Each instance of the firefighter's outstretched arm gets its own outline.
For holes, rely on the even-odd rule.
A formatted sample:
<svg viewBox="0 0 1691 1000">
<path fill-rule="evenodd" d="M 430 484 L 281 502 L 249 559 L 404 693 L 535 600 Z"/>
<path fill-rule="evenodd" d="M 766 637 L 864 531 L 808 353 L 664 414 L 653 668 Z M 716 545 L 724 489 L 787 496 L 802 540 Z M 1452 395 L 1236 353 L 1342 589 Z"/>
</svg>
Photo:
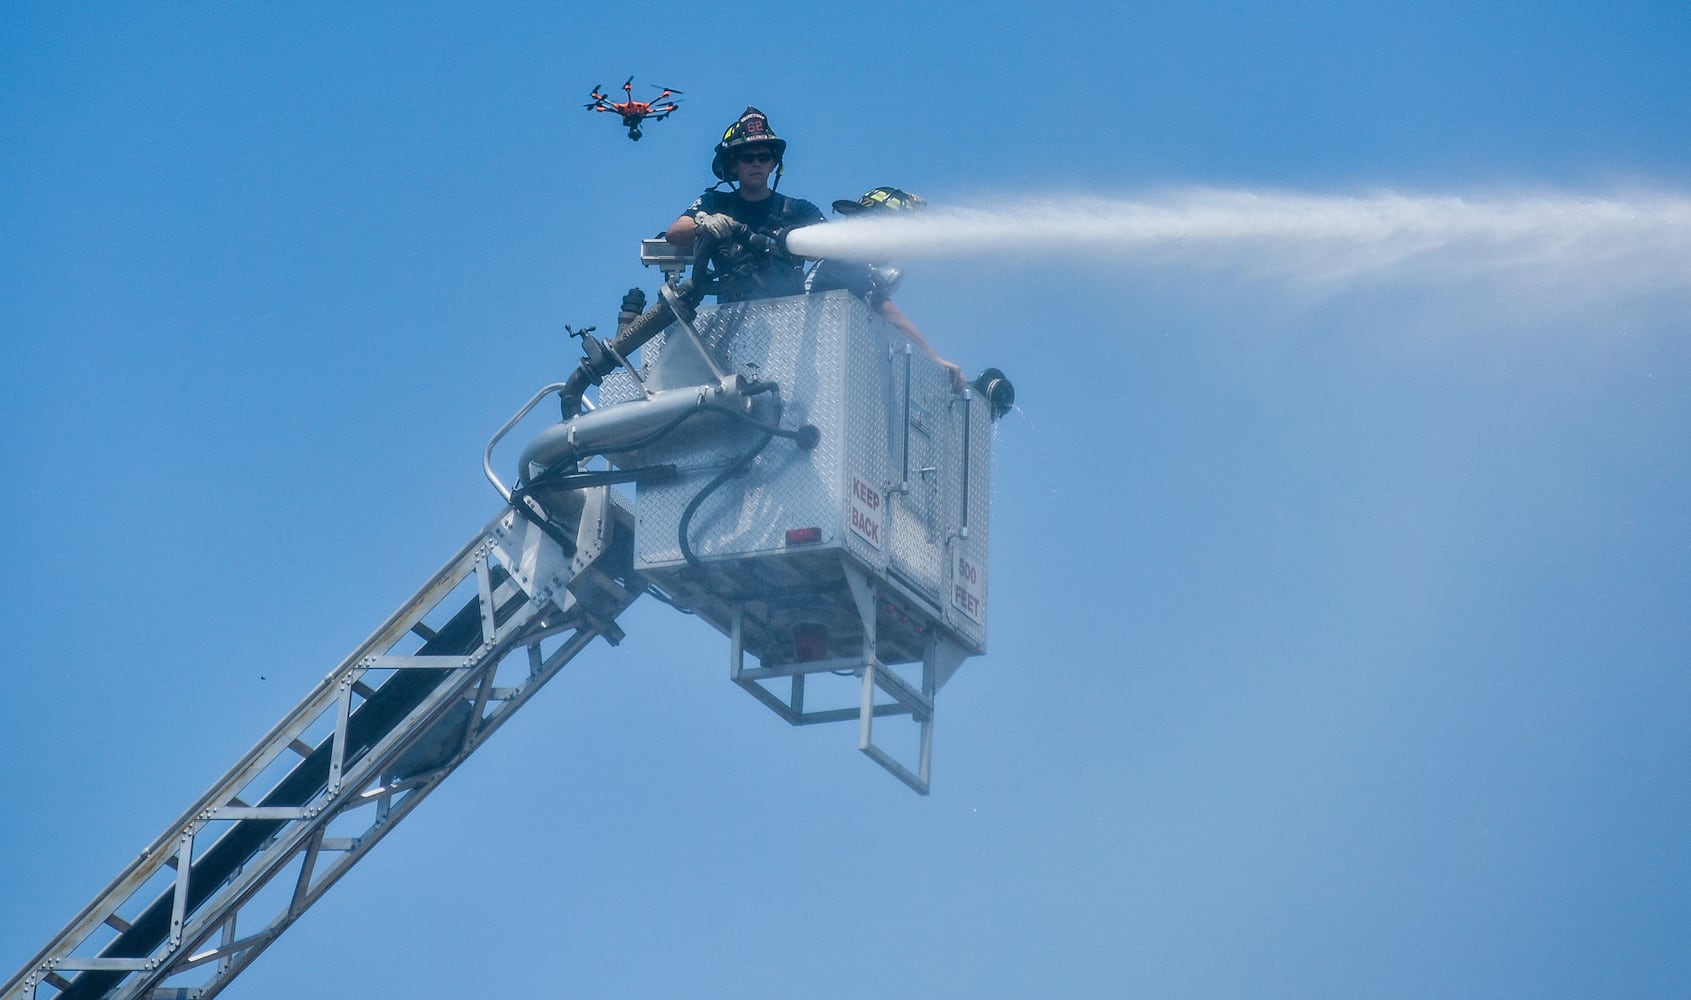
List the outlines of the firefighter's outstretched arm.
<svg viewBox="0 0 1691 1000">
<path fill-rule="evenodd" d="M 913 322 L 889 299 L 881 299 L 876 307 L 882 317 L 912 340 L 922 351 L 948 371 L 954 389 L 961 389 L 965 381 L 961 368 L 956 364 L 942 357 L 925 338 Z"/>
</svg>

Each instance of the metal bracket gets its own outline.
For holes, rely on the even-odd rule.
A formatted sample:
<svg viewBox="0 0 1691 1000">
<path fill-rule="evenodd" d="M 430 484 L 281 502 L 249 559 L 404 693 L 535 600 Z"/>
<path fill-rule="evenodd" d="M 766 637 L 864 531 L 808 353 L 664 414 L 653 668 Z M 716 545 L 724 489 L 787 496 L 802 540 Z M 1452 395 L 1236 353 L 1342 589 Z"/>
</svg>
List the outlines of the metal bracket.
<svg viewBox="0 0 1691 1000">
<path fill-rule="evenodd" d="M 689 311 L 672 286 L 667 284 L 660 287 L 660 295 L 670 306 L 677 323 L 688 336 L 718 382 L 724 381 L 728 376 L 717 363 L 712 353 L 708 350 L 693 324 L 684 313 Z"/>
<path fill-rule="evenodd" d="M 859 727 L 859 750 L 918 793 L 929 794 L 934 700 L 938 673 L 951 647 L 936 637 L 930 640 L 924 653 L 921 689 L 917 689 L 881 662 L 877 655 L 875 590 L 872 582 L 862 570 L 848 562 L 841 563 L 864 633 L 861 655 L 763 667 L 748 667 L 745 662 L 745 604 L 735 603 L 731 612 L 730 679 L 793 726 L 857 720 Z M 846 670 L 863 678 L 858 707 L 811 710 L 805 706 L 805 678 L 817 674 L 836 674 Z M 919 751 L 913 770 L 873 740 L 873 718 L 907 714 L 919 727 Z M 773 691 L 765 682 L 788 679 L 789 690 L 785 699 Z M 888 700 L 878 700 L 877 690 Z"/>
</svg>

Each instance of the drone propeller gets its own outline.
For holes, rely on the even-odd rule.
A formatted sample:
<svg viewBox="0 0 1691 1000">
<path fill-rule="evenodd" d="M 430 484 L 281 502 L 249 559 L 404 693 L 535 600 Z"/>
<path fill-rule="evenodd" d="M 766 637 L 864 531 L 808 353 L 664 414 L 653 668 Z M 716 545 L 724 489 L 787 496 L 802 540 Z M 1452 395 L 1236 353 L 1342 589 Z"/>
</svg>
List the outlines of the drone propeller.
<svg viewBox="0 0 1691 1000">
<path fill-rule="evenodd" d="M 669 94 L 682 94 L 683 92 L 677 89 L 668 87 L 658 87 L 660 89 Z M 657 87 L 657 84 L 651 86 Z"/>
<path fill-rule="evenodd" d="M 622 88 L 626 91 L 631 91 L 631 87 L 633 76 L 631 75 L 625 82 Z"/>
</svg>

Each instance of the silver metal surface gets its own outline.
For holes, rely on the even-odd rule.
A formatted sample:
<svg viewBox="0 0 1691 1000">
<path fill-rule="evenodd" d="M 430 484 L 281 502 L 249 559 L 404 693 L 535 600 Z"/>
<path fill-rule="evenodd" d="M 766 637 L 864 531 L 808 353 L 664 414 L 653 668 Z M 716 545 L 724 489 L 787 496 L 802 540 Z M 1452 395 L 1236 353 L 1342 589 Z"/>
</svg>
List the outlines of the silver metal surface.
<svg viewBox="0 0 1691 1000">
<path fill-rule="evenodd" d="M 548 396 L 565 388 L 567 384 L 560 382 L 548 385 L 540 390 L 513 416 L 502 425 L 489 441 L 484 450 L 483 459 L 483 469 L 485 475 L 504 499 L 509 503 L 513 492 L 502 483 L 492 467 L 492 453 L 499 442 L 542 400 Z"/>
<path fill-rule="evenodd" d="M 962 498 L 967 504 L 966 530 L 950 538 L 947 565 L 947 620 L 956 632 L 984 652 L 987 635 L 988 560 L 991 452 L 995 427 L 989 401 L 967 390 L 952 406 L 961 420 L 966 418 L 969 478 Z"/>
<path fill-rule="evenodd" d="M 689 317 L 694 311 L 681 301 L 680 297 L 671 285 L 665 284 L 660 289 L 660 295 L 668 304 L 675 318 L 672 328 L 678 328 L 697 346 L 699 358 L 708 366 L 715 381 L 721 381 L 727 376 L 723 369 L 717 365 L 711 353 L 705 350 L 698 331 Z"/>
<path fill-rule="evenodd" d="M 920 793 L 927 789 L 933 694 L 985 643 L 986 499 L 990 494 L 990 429 L 985 408 L 952 391 L 949 374 L 849 294 L 838 292 L 701 308 L 695 323 L 697 337 L 656 338 L 643 348 L 643 367 L 657 384 L 700 375 L 699 350 L 709 353 L 720 370 L 777 383 L 781 407 L 760 396 L 755 416 L 792 428 L 808 423 L 820 429 L 820 443 L 808 452 L 783 439 L 771 440 L 738 475 L 701 499 L 706 484 L 760 443 L 760 431 L 734 422 L 693 422 L 635 454 L 615 456 L 626 465 L 673 463 L 682 471 L 673 481 L 640 484 L 636 499 L 635 568 L 730 639 L 731 678 L 794 726 L 857 719 L 862 750 Z M 919 726 L 917 760 L 898 762 L 874 738 L 872 720 L 906 714 Z M 868 697 L 856 703 L 818 703 L 816 682 L 842 670 L 858 676 Z M 607 378 L 599 401 L 631 399 L 632 387 Z M 788 531 L 813 529 L 815 540 L 791 544 Z M 688 561 L 680 539 L 684 530 L 694 560 Z"/>
<path fill-rule="evenodd" d="M 691 266 L 693 259 L 692 254 L 680 251 L 663 238 L 641 240 L 641 263 L 647 267 L 656 266 L 663 272 L 666 284 L 673 284 L 679 282 L 687 267 Z"/>
<path fill-rule="evenodd" d="M 643 398 L 628 401 L 616 406 L 603 406 L 552 426 L 538 435 L 525 447 L 519 460 L 520 480 L 526 484 L 554 465 L 623 448 L 688 415 L 714 406 L 743 408 L 743 380 L 735 375 L 701 384 L 657 391 Z M 535 404 L 532 400 L 515 419 L 519 419 Z"/>
<path fill-rule="evenodd" d="M 923 613 L 977 653 L 986 639 L 984 593 L 986 508 L 972 499 L 990 497 L 990 453 L 985 409 L 952 392 L 948 374 L 936 361 L 908 350 L 907 340 L 845 292 L 701 308 L 696 325 L 703 344 L 729 372 L 775 381 L 781 388 L 781 422 L 787 428 L 810 422 L 820 430 L 820 443 L 808 453 L 781 439 L 770 442 L 743 473 L 697 504 L 687 527 L 689 546 L 701 562 L 721 569 L 713 581 L 685 560 L 679 539 L 685 513 L 714 474 L 749 450 L 760 440 L 756 429 L 724 422 L 690 424 L 636 455 L 620 457 L 627 464 L 674 463 L 683 471 L 674 481 L 641 485 L 637 493 L 636 568 L 672 590 L 744 589 L 746 572 L 779 573 L 772 564 L 841 551 L 876 578 L 887 577 L 921 600 Z M 659 380 L 682 342 L 672 339 L 648 343 L 645 364 Z M 951 583 L 960 553 L 974 577 L 961 599 Z M 800 549 L 787 544 L 787 531 L 816 528 L 820 539 Z M 773 406 L 760 399 L 760 417 L 773 417 Z M 600 394 L 625 392 L 608 381 Z"/>
</svg>

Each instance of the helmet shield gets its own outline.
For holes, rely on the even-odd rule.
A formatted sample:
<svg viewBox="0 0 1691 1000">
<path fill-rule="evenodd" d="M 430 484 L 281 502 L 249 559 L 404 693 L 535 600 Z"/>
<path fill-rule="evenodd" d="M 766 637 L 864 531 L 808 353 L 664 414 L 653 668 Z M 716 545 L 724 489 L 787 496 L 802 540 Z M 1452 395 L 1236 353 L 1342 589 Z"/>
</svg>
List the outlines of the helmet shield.
<svg viewBox="0 0 1691 1000">
<path fill-rule="evenodd" d="M 749 105 L 739 118 L 725 130 L 722 139 L 715 147 L 712 168 L 713 175 L 720 181 L 732 181 L 734 176 L 729 169 L 736 150 L 749 145 L 761 144 L 768 145 L 774 153 L 777 173 L 781 170 L 787 142 L 776 135 L 770 127 L 766 115 L 756 108 Z"/>
<path fill-rule="evenodd" d="M 884 186 L 872 189 L 856 201 L 836 200 L 831 204 L 835 212 L 842 215 L 849 215 L 867 212 L 910 211 L 922 208 L 927 204 L 925 199 L 897 188 Z"/>
</svg>

